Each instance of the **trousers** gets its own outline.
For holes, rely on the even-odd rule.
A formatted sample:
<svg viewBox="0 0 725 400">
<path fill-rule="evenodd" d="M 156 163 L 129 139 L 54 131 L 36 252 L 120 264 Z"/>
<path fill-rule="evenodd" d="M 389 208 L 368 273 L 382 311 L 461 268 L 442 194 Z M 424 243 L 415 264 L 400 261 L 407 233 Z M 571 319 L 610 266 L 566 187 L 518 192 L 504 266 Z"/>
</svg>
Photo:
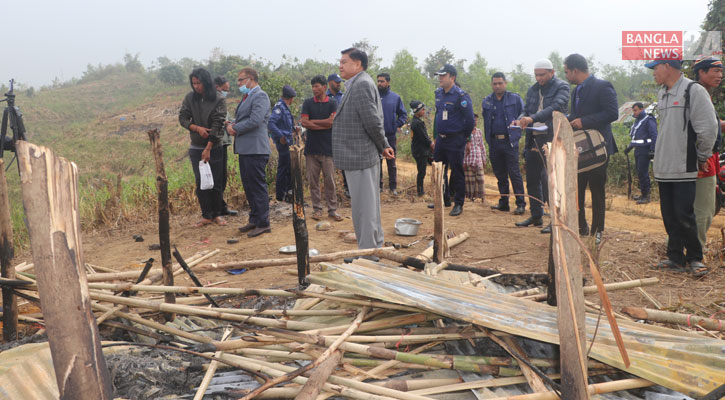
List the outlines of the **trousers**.
<svg viewBox="0 0 725 400">
<path fill-rule="evenodd" d="M 242 184 L 250 208 L 249 217 L 249 222 L 259 227 L 267 227 L 270 225 L 269 218 L 269 202 L 268 187 L 266 181 L 266 168 L 270 155 L 262 154 L 256 155 L 239 155 L 239 167 Z"/>
<path fill-rule="evenodd" d="M 509 179 L 513 188 L 517 206 L 526 206 L 524 194 L 523 180 L 520 172 L 519 163 L 519 145 L 512 147 L 507 137 L 503 140 L 494 138 L 490 147 L 489 155 L 493 171 L 497 179 L 500 196 L 500 203 L 504 204 L 508 204 L 509 198 Z"/>
<path fill-rule="evenodd" d="M 668 237 L 667 254 L 668 259 L 680 265 L 684 266 L 687 261 L 702 261 L 703 257 L 701 245 L 697 237 L 697 228 L 694 210 L 694 205 L 696 189 L 696 184 L 693 180 L 686 182 L 658 182 L 661 213 Z"/>
<path fill-rule="evenodd" d="M 211 169 L 214 182 L 213 188 L 208 190 L 200 190 L 201 181 L 199 169 L 199 164 L 203 150 L 199 149 L 189 149 L 189 155 L 195 177 L 196 188 L 195 192 L 201 209 L 202 218 L 211 220 L 218 216 L 222 215 L 223 207 L 223 171 L 224 167 L 223 162 L 223 153 L 226 149 L 222 145 L 211 149 L 209 163 Z"/>
<path fill-rule="evenodd" d="M 580 230 L 585 230 L 587 226 L 585 207 L 585 190 L 589 185 L 592 201 L 592 220 L 590 232 L 593 235 L 604 230 L 606 202 L 606 196 L 605 187 L 607 175 L 608 158 L 604 165 L 602 165 L 589 171 L 583 172 L 578 174 L 578 204 L 579 208 L 578 219 Z"/>
<path fill-rule="evenodd" d="M 344 170 L 348 181 L 351 198 L 351 209 L 354 229 L 358 244 L 358 249 L 375 248 L 381 248 L 384 242 L 384 236 L 381 222 L 380 191 L 378 190 L 379 164 L 375 163 L 374 165 L 368 168 L 359 170 Z"/>
</svg>

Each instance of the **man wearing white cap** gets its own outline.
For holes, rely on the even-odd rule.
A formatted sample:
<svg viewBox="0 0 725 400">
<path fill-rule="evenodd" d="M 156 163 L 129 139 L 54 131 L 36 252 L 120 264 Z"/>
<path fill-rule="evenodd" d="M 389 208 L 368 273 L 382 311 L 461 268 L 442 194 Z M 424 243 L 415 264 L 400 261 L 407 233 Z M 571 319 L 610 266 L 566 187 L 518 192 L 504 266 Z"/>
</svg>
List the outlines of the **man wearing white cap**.
<svg viewBox="0 0 725 400">
<path fill-rule="evenodd" d="M 540 128 L 526 131 L 525 148 L 524 152 L 526 171 L 527 191 L 530 198 L 531 217 L 521 222 L 516 223 L 516 226 L 525 227 L 532 225 L 537 226 L 543 225 L 543 202 L 548 201 L 548 189 L 545 172 L 546 168 L 546 162 L 545 145 L 553 140 L 552 117 L 554 111 L 565 113 L 569 99 L 569 85 L 561 79 L 555 77 L 553 65 L 547 58 L 536 62 L 534 68 L 536 83 L 530 87 L 527 92 L 524 110 L 518 120 L 513 122 L 513 126 L 519 126 L 523 130 L 529 127 Z M 550 225 L 540 231 L 544 233 L 551 233 Z"/>
</svg>

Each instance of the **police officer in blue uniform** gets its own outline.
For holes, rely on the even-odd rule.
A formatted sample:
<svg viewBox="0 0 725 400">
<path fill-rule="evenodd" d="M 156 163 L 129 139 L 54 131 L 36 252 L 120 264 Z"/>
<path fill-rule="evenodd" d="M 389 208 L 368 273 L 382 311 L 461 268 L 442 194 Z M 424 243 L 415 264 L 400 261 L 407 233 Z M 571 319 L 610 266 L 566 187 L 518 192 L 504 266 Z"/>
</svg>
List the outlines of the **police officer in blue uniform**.
<svg viewBox="0 0 725 400">
<path fill-rule="evenodd" d="M 519 141 L 521 137 L 521 130 L 510 127 L 512 123 L 523 111 L 523 102 L 519 94 L 506 91 L 507 85 L 505 75 L 501 72 L 495 72 L 492 77 L 492 83 L 493 93 L 482 100 L 482 114 L 484 121 L 484 127 L 485 139 L 489 146 L 489 154 L 493 171 L 498 181 L 498 188 L 501 196 L 497 205 L 490 206 L 493 209 L 506 212 L 510 211 L 509 200 L 509 178 L 513 187 L 516 203 L 515 215 L 524 215 L 526 204 L 524 194 L 523 180 L 519 169 Z"/>
<path fill-rule="evenodd" d="M 649 174 L 649 169 L 650 161 L 654 154 L 655 145 L 657 137 L 657 123 L 654 117 L 648 114 L 644 109 L 644 105 L 639 102 L 632 106 L 633 115 L 635 119 L 630 131 L 631 142 L 625 150 L 625 154 L 628 154 L 634 147 L 635 151 L 635 165 L 639 181 L 641 196 L 633 196 L 638 204 L 647 204 L 650 200 L 650 192 L 651 186 Z"/>
<path fill-rule="evenodd" d="M 294 122 L 292 114 L 289 108 L 296 96 L 296 91 L 290 85 L 285 85 L 282 90 L 282 96 L 278 102 L 273 107 L 268 124 L 268 131 L 276 146 L 278 154 L 278 163 L 276 179 L 276 199 L 279 201 L 286 201 L 291 202 L 291 185 L 290 154 L 289 147 L 293 142 Z"/>
<path fill-rule="evenodd" d="M 452 186 L 454 193 L 454 206 L 450 213 L 451 216 L 461 215 L 465 197 L 465 181 L 463 165 L 466 143 L 471 134 L 474 127 L 474 117 L 472 101 L 469 95 L 456 84 L 457 72 L 456 68 L 450 64 L 445 64 L 436 74 L 438 78 L 440 87 L 435 91 L 435 105 L 436 109 L 435 124 L 436 136 L 434 154 L 435 161 L 442 161 L 451 171 L 450 185 L 446 185 L 444 196 L 448 197 L 449 193 L 448 186 Z"/>
<path fill-rule="evenodd" d="M 343 93 L 341 89 L 341 84 L 342 80 L 339 74 L 334 73 L 327 76 L 328 85 L 327 96 L 334 98 L 339 106 L 342 101 Z"/>
</svg>

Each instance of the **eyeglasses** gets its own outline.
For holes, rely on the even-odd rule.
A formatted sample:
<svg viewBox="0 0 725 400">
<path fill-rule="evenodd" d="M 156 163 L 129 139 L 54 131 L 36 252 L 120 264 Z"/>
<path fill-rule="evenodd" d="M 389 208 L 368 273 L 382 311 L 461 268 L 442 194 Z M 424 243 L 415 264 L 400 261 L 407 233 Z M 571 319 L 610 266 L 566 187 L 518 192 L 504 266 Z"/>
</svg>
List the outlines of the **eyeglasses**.
<svg viewBox="0 0 725 400">
<path fill-rule="evenodd" d="M 239 78 L 237 79 L 237 83 L 241 83 L 249 79 L 250 79 L 250 77 L 247 77 L 243 78 Z"/>
</svg>

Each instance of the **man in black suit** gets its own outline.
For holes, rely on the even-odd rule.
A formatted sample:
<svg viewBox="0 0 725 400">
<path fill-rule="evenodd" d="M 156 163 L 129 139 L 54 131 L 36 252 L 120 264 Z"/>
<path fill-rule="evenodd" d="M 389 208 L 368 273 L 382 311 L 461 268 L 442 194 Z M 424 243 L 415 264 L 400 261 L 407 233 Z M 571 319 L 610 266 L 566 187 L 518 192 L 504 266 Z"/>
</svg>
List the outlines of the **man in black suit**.
<svg viewBox="0 0 725 400">
<path fill-rule="evenodd" d="M 611 123 L 618 119 L 618 106 L 616 93 L 610 82 L 599 79 L 589 73 L 586 59 L 582 55 L 574 53 L 564 59 L 565 74 L 568 82 L 578 85 L 572 90 L 569 120 L 574 130 L 590 129 L 599 131 L 605 140 L 608 157 L 615 154 L 618 150 L 612 134 Z M 605 215 L 605 189 L 608 160 L 602 166 L 578 174 L 579 231 L 581 236 L 589 234 L 593 235 L 597 244 L 601 242 L 601 234 L 604 229 Z M 585 197 L 585 189 L 589 186 L 592 199 L 592 221 L 591 228 L 587 225 L 584 205 Z"/>
</svg>

